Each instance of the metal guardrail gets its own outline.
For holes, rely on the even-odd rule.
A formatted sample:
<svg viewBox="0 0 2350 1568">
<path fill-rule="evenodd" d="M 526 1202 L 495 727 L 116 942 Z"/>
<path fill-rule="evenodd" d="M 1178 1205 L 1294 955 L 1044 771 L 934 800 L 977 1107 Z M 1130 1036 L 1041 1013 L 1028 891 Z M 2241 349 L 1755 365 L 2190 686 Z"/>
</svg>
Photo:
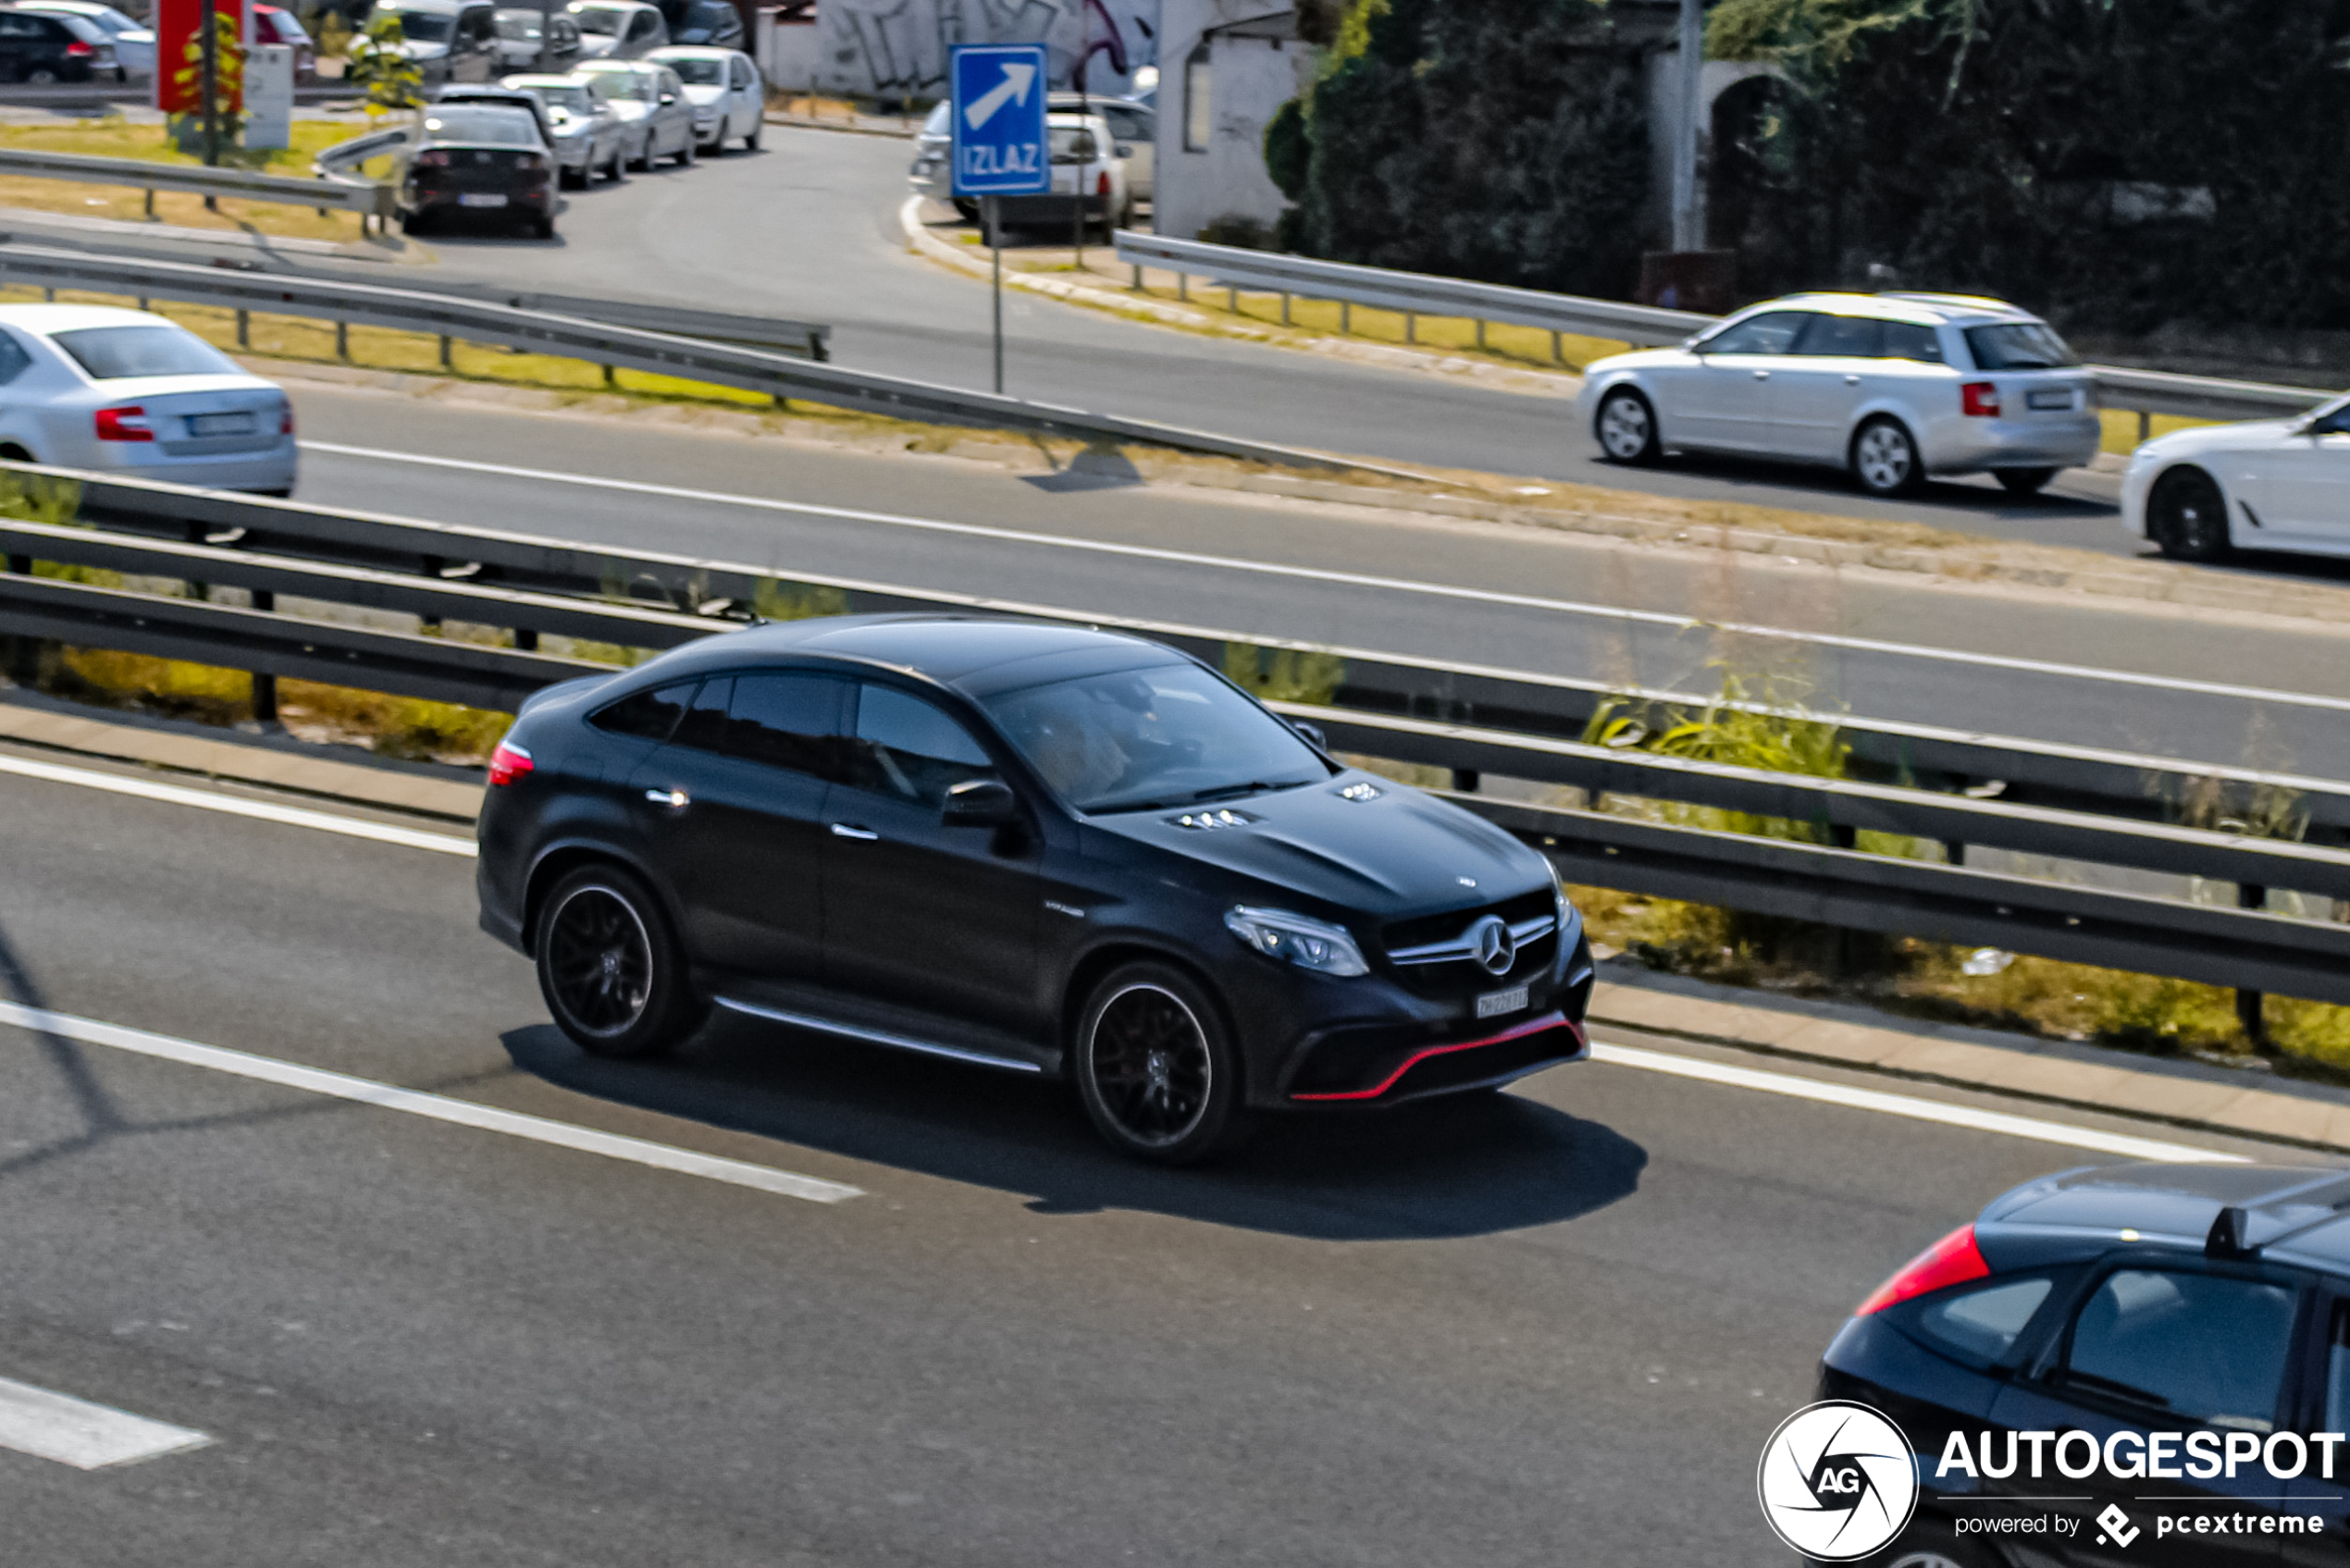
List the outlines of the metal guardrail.
<svg viewBox="0 0 2350 1568">
<path fill-rule="evenodd" d="M 1558 334 L 1570 333 L 1647 346 L 1678 343 L 1721 319 L 1704 315 L 1344 264 L 1120 230 L 1115 236 L 1119 258 L 1132 266 L 1137 289 L 1144 265 L 1207 279 L 1227 290 L 1280 292 L 1286 325 L 1292 295 L 1404 312 L 1407 342 L 1415 340 L 1417 315 L 1467 318 L 1477 322 L 1478 347 L 1484 346 L 1484 324 L 1496 322 L 1546 328 L 1553 334 L 1553 359 L 1559 358 Z M 2302 388 L 2092 365 L 2100 398 L 2106 407 L 2139 412 L 2142 440 L 2153 414 L 2223 421 L 2273 417 L 2304 412 L 2336 394 Z"/>
<path fill-rule="evenodd" d="M 1510 696 L 1488 711 L 1531 713 L 1556 684 L 1348 650 L 1325 650 L 1346 661 L 1329 702 L 1273 706 L 1319 724 L 1338 748 L 1447 769 L 1459 784 L 1490 774 L 1808 824 L 1824 842 L 1752 836 L 1454 790 L 1453 797 L 1540 846 L 1579 882 L 1847 926 L 1971 944 L 2350 1005 L 2350 925 L 1988 871 L 1962 863 L 1965 845 L 2231 883 L 2253 905 L 2274 888 L 2350 898 L 2350 851 L 1886 784 L 1772 773 L 1604 747 L 1519 729 L 1468 727 L 1350 706 L 1351 697 L 1386 707 L 1466 680 L 1473 691 Z M 138 652 L 506 710 L 540 685 L 612 667 L 537 650 L 539 632 L 637 647 L 664 647 L 740 625 L 745 608 L 782 586 L 805 610 L 996 610 L 1133 629 L 1218 662 L 1243 636 L 829 578 L 775 579 L 755 567 L 625 551 L 9 464 L 77 488 L 52 493 L 65 523 L 0 522 L 0 633 Z M 35 559 L 250 588 L 268 608 L 241 608 L 28 575 Z M 515 648 L 281 613 L 286 599 L 358 606 L 513 630 Z M 1977 737 L 1970 744 L 2006 772 L 2060 772 L 2078 759 Z M 1861 831 L 1961 846 L 1955 864 L 1857 849 Z M 2350 787 L 2310 780 L 2337 816 Z M 303 560 L 281 551 L 289 546 L 370 562 Z M 2154 762 L 2183 776 L 2193 764 Z"/>
<path fill-rule="evenodd" d="M 382 222 L 392 214 L 395 194 L 389 186 L 374 182 L 307 179 L 146 160 L 10 149 L 0 150 L 0 174 L 141 188 L 147 190 L 149 216 L 153 216 L 153 195 L 159 190 L 351 212 Z"/>
<path fill-rule="evenodd" d="M 1170 426 L 797 360 L 778 352 L 444 293 L 287 273 L 265 273 L 15 244 L 0 244 L 0 278 L 15 282 L 214 306 L 249 315 L 255 312 L 386 327 L 509 347 L 917 421 L 1020 429 L 1093 441 L 1150 445 L 1288 467 L 1406 473 L 1319 452 L 1246 440 Z"/>
</svg>

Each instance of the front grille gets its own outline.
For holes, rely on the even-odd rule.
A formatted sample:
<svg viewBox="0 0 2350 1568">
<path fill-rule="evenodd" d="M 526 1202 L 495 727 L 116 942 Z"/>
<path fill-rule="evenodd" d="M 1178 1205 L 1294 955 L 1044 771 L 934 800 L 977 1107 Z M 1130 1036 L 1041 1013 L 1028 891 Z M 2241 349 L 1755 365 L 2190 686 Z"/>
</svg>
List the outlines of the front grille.
<svg viewBox="0 0 2350 1568">
<path fill-rule="evenodd" d="M 1541 890 L 1484 907 L 1394 921 L 1381 929 L 1379 945 L 1391 976 L 1414 994 L 1432 997 L 1463 997 L 1520 984 L 1547 972 L 1556 953 L 1557 935 L 1554 928 L 1519 942 L 1512 966 L 1498 975 L 1470 958 L 1431 962 L 1399 962 L 1392 956 L 1461 939 L 1476 923 L 1490 914 L 1506 925 L 1522 929 L 1531 922 L 1555 920 L 1556 901 L 1552 892 Z"/>
</svg>

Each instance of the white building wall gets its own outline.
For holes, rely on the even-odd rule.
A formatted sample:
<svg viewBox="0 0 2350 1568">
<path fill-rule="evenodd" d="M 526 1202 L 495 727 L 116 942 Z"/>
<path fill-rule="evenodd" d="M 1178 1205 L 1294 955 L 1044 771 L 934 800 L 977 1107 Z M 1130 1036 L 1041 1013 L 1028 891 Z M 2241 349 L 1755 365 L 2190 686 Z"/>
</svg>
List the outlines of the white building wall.
<svg viewBox="0 0 2350 1568">
<path fill-rule="evenodd" d="M 1160 66 L 1153 226 L 1156 233 L 1192 239 L 1206 225 L 1231 217 L 1248 217 L 1270 228 L 1287 204 L 1263 166 L 1263 137 L 1266 127 L 1282 105 L 1298 95 L 1310 77 L 1314 51 L 1297 40 L 1235 35 L 1219 31 L 1237 23 L 1269 22 L 1278 27 L 1288 12 L 1283 0 L 1161 0 Z M 1203 36 L 1209 39 L 1205 146 L 1196 143 L 1203 122 L 1191 97 L 1200 83 L 1190 63 Z"/>
<path fill-rule="evenodd" d="M 1110 97 L 1128 93 L 1134 70 L 1158 61 L 1159 0 L 822 0 L 817 8 L 818 56 L 814 85 L 821 92 L 889 97 L 946 96 L 947 50 L 956 43 L 1042 43 L 1046 45 L 1050 89 L 1073 89 L 1080 57 L 1086 61 L 1086 90 Z"/>
</svg>

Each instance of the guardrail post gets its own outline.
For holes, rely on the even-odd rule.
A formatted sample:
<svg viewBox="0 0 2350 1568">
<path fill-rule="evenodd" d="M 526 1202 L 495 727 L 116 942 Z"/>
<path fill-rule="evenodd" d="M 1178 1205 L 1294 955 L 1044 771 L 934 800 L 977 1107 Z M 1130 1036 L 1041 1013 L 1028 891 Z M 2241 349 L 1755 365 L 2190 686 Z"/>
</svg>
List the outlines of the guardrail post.
<svg viewBox="0 0 2350 1568">
<path fill-rule="evenodd" d="M 2137 438 L 2139 443 L 2143 444 L 2151 438 L 2151 411 L 2142 409 L 2138 411 L 2138 426 Z"/>
<path fill-rule="evenodd" d="M 1292 325 L 1292 295 L 1285 290 L 1280 296 L 1280 320 L 1282 325 L 1287 327 Z"/>
<path fill-rule="evenodd" d="M 156 218 L 155 201 L 155 191 L 149 187 L 144 193 L 144 217 L 151 222 Z"/>
<path fill-rule="evenodd" d="M 516 628 L 513 632 L 513 646 L 515 649 L 523 651 L 536 651 L 539 646 L 539 633 L 534 628 Z"/>
<path fill-rule="evenodd" d="M 253 718 L 259 724 L 275 725 L 278 721 L 277 676 L 273 673 L 253 671 L 250 674 Z M 274 592 L 255 589 L 251 592 L 252 608 L 257 611 L 275 611 Z"/>
<path fill-rule="evenodd" d="M 2264 1056 L 2274 1056 L 2274 1047 L 2265 1029 L 2265 994 L 2262 991 L 2240 988 L 2234 994 L 2235 1008 L 2239 1023 L 2256 1053 Z M 2267 888 L 2257 884 L 2244 883 L 2237 887 L 2237 907 L 2245 909 L 2258 909 L 2266 907 Z"/>
<path fill-rule="evenodd" d="M 1351 301 L 1341 299 L 1340 303 L 1340 330 L 1342 336 L 1351 334 Z"/>
<path fill-rule="evenodd" d="M 1408 310 L 1404 313 L 1404 340 L 1407 344 L 1416 344 L 1416 313 Z"/>
<path fill-rule="evenodd" d="M 1228 284 L 1227 288 L 1228 299 L 1227 307 L 1229 313 L 1238 315 L 1238 292 L 1236 285 Z"/>
<path fill-rule="evenodd" d="M 1475 345 L 1481 352 L 1487 350 L 1487 324 L 1481 317 L 1475 320 Z"/>
<path fill-rule="evenodd" d="M 56 298 L 56 290 L 54 286 L 43 286 L 43 297 L 45 302 L 54 302 Z"/>
<path fill-rule="evenodd" d="M 335 322 L 336 352 L 339 360 L 348 361 L 350 357 L 348 339 L 348 322 L 340 318 Z"/>
<path fill-rule="evenodd" d="M 237 343 L 241 349 L 250 349 L 249 327 L 250 323 L 250 312 L 240 308 L 236 313 Z"/>
<path fill-rule="evenodd" d="M 150 309 L 150 300 L 148 296 L 142 294 L 137 297 L 137 308 L 143 313 Z"/>
<path fill-rule="evenodd" d="M 616 388 L 616 367 L 610 364 L 606 364 L 601 366 L 604 384 L 609 388 Z"/>
<path fill-rule="evenodd" d="M 1562 335 L 1559 329 L 1552 329 L 1550 333 L 1552 358 L 1554 364 L 1564 364 Z"/>
<path fill-rule="evenodd" d="M 1463 793 L 1475 793 L 1478 791 L 1481 780 L 1480 772 L 1476 769 L 1452 769 L 1452 789 Z"/>
<path fill-rule="evenodd" d="M 453 369 L 451 356 L 452 351 L 451 336 L 444 334 L 439 337 L 439 363 L 444 370 Z"/>
<path fill-rule="evenodd" d="M 1177 275 L 1178 280 L 1178 299 L 1188 302 L 1188 273 L 1179 271 Z"/>
<path fill-rule="evenodd" d="M 1141 264 L 1136 263 L 1132 265 L 1132 275 L 1131 290 L 1139 292 L 1144 290 L 1143 269 Z"/>
</svg>

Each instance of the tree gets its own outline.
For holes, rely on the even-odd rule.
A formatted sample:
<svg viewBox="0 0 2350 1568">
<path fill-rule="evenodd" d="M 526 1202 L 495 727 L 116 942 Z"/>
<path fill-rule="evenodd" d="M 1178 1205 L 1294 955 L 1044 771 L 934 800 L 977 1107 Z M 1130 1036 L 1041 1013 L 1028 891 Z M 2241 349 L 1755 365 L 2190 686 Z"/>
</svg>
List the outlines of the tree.
<svg viewBox="0 0 2350 1568">
<path fill-rule="evenodd" d="M 379 10 L 372 16 L 362 31 L 352 37 L 346 52 L 345 80 L 365 90 L 366 111 L 371 117 L 423 106 L 423 74 L 405 49 L 404 30 L 397 11 Z"/>
</svg>

